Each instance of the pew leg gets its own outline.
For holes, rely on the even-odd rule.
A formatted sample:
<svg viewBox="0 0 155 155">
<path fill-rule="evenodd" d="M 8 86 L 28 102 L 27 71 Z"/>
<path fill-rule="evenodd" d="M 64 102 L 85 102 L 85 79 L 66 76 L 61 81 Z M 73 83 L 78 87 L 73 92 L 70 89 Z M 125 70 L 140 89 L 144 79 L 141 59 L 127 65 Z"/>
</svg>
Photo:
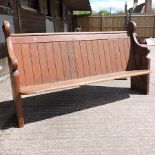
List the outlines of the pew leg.
<svg viewBox="0 0 155 155">
<path fill-rule="evenodd" d="M 15 105 L 16 109 L 16 114 L 18 122 L 19 129 L 20 128 L 24 127 L 24 117 L 23 108 L 23 104 L 22 99 L 20 94 L 17 94 L 15 99 L 14 100 Z"/>
<path fill-rule="evenodd" d="M 150 78 L 150 74 L 146 74 L 148 75 L 144 75 L 133 77 L 131 77 L 131 89 L 138 91 L 143 94 L 147 94 L 145 95 L 149 94 L 149 88 Z"/>
</svg>

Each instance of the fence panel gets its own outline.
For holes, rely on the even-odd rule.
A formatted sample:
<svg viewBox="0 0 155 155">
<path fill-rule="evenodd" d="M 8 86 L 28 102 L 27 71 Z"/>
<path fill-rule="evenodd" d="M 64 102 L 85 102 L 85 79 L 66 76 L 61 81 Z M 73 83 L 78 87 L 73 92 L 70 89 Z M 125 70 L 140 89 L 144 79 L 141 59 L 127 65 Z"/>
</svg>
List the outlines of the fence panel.
<svg viewBox="0 0 155 155">
<path fill-rule="evenodd" d="M 126 26 L 129 18 L 130 17 L 126 15 L 112 15 L 100 16 L 93 15 L 89 16 L 77 17 L 77 27 L 81 27 L 82 31 L 122 31 L 126 30 Z M 133 14 L 130 18 L 132 20 L 136 22 L 137 24 L 137 31 L 136 31 L 139 38 L 142 38 L 155 37 L 155 15 L 151 14 L 145 15 L 147 14 Z"/>
<path fill-rule="evenodd" d="M 155 29 L 155 15 L 135 15 L 131 17 L 131 20 L 135 21 L 137 24 L 137 33 L 139 37 L 147 38 L 148 37 L 154 37 L 155 35 L 154 33 Z"/>
</svg>

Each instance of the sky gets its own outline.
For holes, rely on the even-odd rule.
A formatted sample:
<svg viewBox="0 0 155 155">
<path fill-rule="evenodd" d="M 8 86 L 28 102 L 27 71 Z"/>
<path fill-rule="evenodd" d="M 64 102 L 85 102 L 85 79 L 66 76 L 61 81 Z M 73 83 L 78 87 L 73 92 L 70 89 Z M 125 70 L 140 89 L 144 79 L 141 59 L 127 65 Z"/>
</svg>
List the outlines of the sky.
<svg viewBox="0 0 155 155">
<path fill-rule="evenodd" d="M 128 5 L 128 9 L 129 8 L 133 6 L 133 0 L 94 0 L 90 0 L 91 6 L 93 11 L 106 10 L 108 10 L 109 12 L 110 8 L 112 12 L 123 11 L 124 11 L 124 9 L 125 1 L 126 1 Z M 144 3 L 146 1 L 144 0 L 138 0 L 138 4 Z M 153 8 L 155 8 L 155 0 L 152 0 L 153 4 Z"/>
</svg>

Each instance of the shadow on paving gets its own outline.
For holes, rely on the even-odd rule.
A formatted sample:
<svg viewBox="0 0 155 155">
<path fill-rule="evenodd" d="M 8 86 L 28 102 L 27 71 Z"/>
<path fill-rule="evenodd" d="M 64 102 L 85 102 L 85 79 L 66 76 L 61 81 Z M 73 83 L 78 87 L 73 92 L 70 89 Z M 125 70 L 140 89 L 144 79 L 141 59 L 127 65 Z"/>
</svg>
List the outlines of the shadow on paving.
<svg viewBox="0 0 155 155">
<path fill-rule="evenodd" d="M 85 86 L 80 88 L 71 90 L 54 93 L 52 93 L 41 95 L 30 97 L 25 98 L 23 99 L 24 103 L 25 123 L 26 124 L 47 119 L 54 117 L 59 116 L 86 109 L 111 103 L 113 103 L 117 101 L 129 98 L 130 93 L 131 94 L 137 94 L 136 92 L 132 91 L 128 88 L 124 88 L 93 86 Z M 17 127 L 17 122 L 15 114 L 14 105 L 12 101 L 8 101 L 4 102 L 0 102 L 0 129 L 2 130 L 7 129 L 13 127 Z"/>
</svg>

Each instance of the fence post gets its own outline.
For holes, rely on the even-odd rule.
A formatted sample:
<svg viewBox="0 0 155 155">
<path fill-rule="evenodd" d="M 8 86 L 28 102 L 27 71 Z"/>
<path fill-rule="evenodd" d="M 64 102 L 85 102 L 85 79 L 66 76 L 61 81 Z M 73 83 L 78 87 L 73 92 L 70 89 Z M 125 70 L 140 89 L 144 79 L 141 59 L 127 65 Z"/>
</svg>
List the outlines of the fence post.
<svg viewBox="0 0 155 155">
<path fill-rule="evenodd" d="M 153 33 L 153 37 L 155 37 L 155 14 L 154 16 L 154 20 Z"/>
<path fill-rule="evenodd" d="M 128 18 L 128 13 L 126 13 L 125 16 L 125 22 L 124 29 L 127 30 Z"/>
<path fill-rule="evenodd" d="M 101 15 L 101 31 L 103 31 L 103 15 Z"/>
</svg>

